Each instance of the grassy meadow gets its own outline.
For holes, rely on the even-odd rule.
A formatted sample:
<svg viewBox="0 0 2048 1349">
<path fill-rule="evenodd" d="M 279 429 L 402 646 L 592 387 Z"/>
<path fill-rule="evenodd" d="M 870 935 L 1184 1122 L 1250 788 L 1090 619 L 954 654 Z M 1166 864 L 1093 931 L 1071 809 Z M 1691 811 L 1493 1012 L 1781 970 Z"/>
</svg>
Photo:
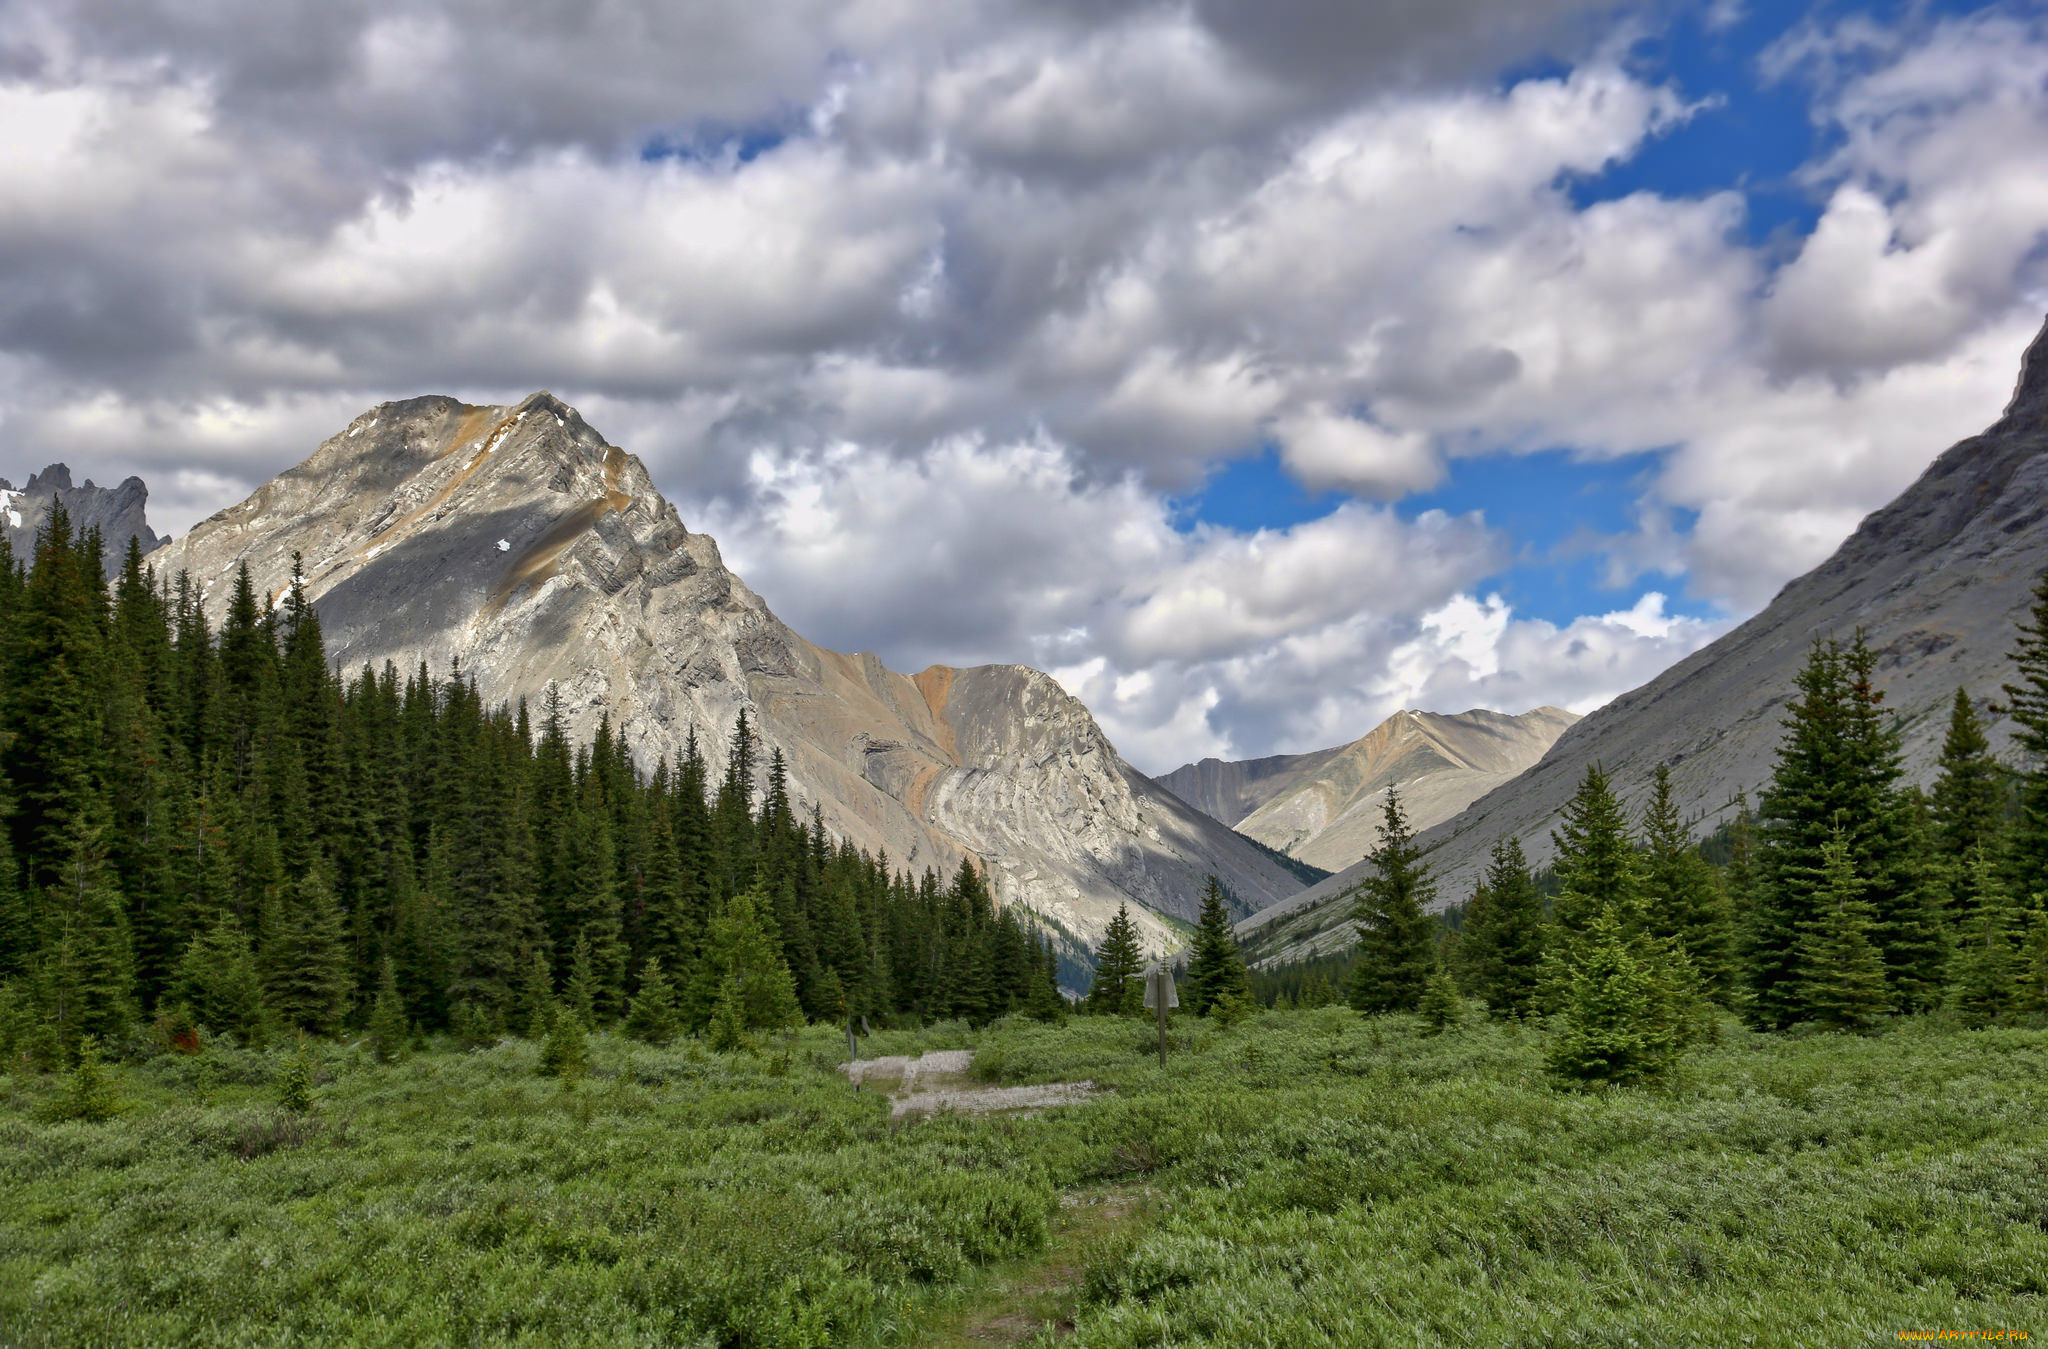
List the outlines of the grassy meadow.
<svg viewBox="0 0 2048 1349">
<path fill-rule="evenodd" d="M 0 1344 L 550 1344 L 774 1346 L 1006 1343 L 1289 1346 L 1565 1344 L 1856 1345 L 1939 1329 L 2048 1331 L 2048 1032 L 1906 1023 L 1879 1037 L 1750 1035 L 1734 1023 L 1658 1088 L 1569 1091 L 1542 1071 L 1542 1033 L 1477 1023 L 1432 1037 L 1415 1020 L 1328 1009 L 1263 1013 L 1231 1029 L 1179 1020 L 1165 1071 L 1147 1023 L 1101 1019 L 878 1033 L 864 1055 L 975 1047 L 977 1076 L 1001 1084 L 1091 1079 L 1107 1092 L 1037 1116 L 891 1117 L 884 1095 L 853 1089 L 831 1068 L 845 1041 L 820 1028 L 731 1056 L 593 1037 L 590 1074 L 571 1086 L 536 1074 L 536 1045 L 430 1049 L 385 1067 L 354 1046 L 319 1045 L 311 1112 L 287 1113 L 276 1102 L 289 1055 L 218 1048 L 109 1068 L 122 1110 L 102 1123 L 61 1120 L 62 1078 L 0 1077 Z"/>
</svg>

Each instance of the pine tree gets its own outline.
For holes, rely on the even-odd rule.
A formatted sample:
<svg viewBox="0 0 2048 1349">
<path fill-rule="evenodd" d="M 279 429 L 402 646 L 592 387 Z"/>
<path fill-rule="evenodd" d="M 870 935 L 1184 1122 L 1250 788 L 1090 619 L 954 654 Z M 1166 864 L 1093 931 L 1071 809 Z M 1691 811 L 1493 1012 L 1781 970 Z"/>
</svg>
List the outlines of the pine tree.
<svg viewBox="0 0 2048 1349">
<path fill-rule="evenodd" d="M 93 1036 L 102 1044 L 119 1044 L 133 1028 L 137 1014 L 134 996 L 133 957 L 123 899 L 114 887 L 98 823 L 83 812 L 71 821 L 69 856 L 45 898 L 49 932 L 35 982 L 43 1014 L 65 1059 L 74 1055 L 83 1036 Z"/>
<path fill-rule="evenodd" d="M 538 1066 L 540 1075 L 556 1077 L 568 1082 L 581 1077 L 587 1069 L 588 1054 L 584 1021 L 572 1010 L 558 1005 L 551 1005 L 545 1016 L 546 1028 Z"/>
<path fill-rule="evenodd" d="M 1654 775 L 1652 797 L 1644 812 L 1641 885 L 1648 932 L 1673 940 L 1689 959 L 1708 996 L 1727 1006 L 1735 992 L 1732 914 L 1727 899 L 1708 864 L 1698 855 L 1673 799 L 1668 767 L 1660 765 Z"/>
<path fill-rule="evenodd" d="M 658 959 L 652 959 L 642 968 L 640 986 L 633 1000 L 625 1022 L 625 1032 L 634 1038 L 653 1045 L 665 1045 L 680 1032 L 680 1024 L 672 989 L 662 970 Z"/>
<path fill-rule="evenodd" d="M 1560 938 L 1567 944 L 1591 928 L 1593 918 L 1604 913 L 1613 915 L 1624 931 L 1632 933 L 1643 927 L 1640 863 L 1631 842 L 1627 817 L 1601 764 L 1590 764 L 1575 795 L 1564 809 L 1562 826 L 1552 834 L 1556 857 L 1554 869 L 1560 888 L 1554 904 L 1554 919 Z"/>
<path fill-rule="evenodd" d="M 1561 1027 L 1546 1056 L 1551 1072 L 1568 1079 L 1630 1083 L 1660 1076 L 1676 1061 L 1686 1044 L 1684 1009 L 1675 1005 L 1669 980 L 1643 958 L 1646 938 L 1631 934 L 1622 917 L 1610 906 L 1594 913 L 1576 944 L 1577 957 L 1569 966 L 1561 1002 Z"/>
<path fill-rule="evenodd" d="M 709 923 L 694 1002 L 706 1009 L 705 1022 L 711 1021 L 722 1003 L 736 1007 L 740 1028 L 747 1031 L 778 1028 L 799 1024 L 802 1018 L 793 980 L 780 952 L 780 943 L 765 912 L 766 900 L 756 890 L 730 897 L 723 912 Z"/>
<path fill-rule="evenodd" d="M 1820 913 L 1825 873 L 1823 848 L 1839 835 L 1874 916 L 1870 936 L 1886 963 L 1888 999 L 1903 1010 L 1925 1005 L 1939 988 L 1945 951 L 1914 850 L 1913 801 L 1897 787 L 1902 773 L 1898 738 L 1872 681 L 1876 659 L 1859 633 L 1851 644 L 1817 641 L 1796 681 L 1799 695 L 1789 707 L 1772 781 L 1765 793 L 1760 820 L 1756 903 L 1747 939 L 1752 1012 L 1765 1026 L 1780 1027 L 1809 1018 L 1803 936 Z"/>
<path fill-rule="evenodd" d="M 1120 1015 L 1136 1010 L 1142 1001 L 1142 991 L 1136 982 L 1145 969 L 1135 922 L 1129 916 L 1127 906 L 1120 902 L 1118 911 L 1107 927 L 1103 941 L 1094 954 L 1094 979 L 1086 1000 L 1087 1009 L 1095 1014 Z"/>
<path fill-rule="evenodd" d="M 1534 1013 L 1541 968 L 1544 934 L 1542 897 L 1533 882 L 1520 841 L 1511 835 L 1496 841 L 1476 901 L 1468 907 L 1461 956 L 1472 977 L 1472 991 L 1487 1004 L 1489 1015 L 1496 1019 L 1522 1019 Z"/>
<path fill-rule="evenodd" d="M 325 875 L 316 869 L 283 887 L 266 907 L 260 964 L 266 1003 L 284 1027 L 326 1035 L 337 1029 L 347 1009 L 353 984 L 344 936 L 344 923 L 333 891 Z"/>
<path fill-rule="evenodd" d="M 2021 973 L 2019 942 L 2025 932 L 2021 913 L 1997 873 L 1993 859 L 1980 850 L 1966 861 L 1976 899 L 1975 909 L 1956 954 L 1953 1000 L 1967 1025 L 1982 1026 L 2005 1019 L 2014 1006 L 2017 981 Z"/>
<path fill-rule="evenodd" d="M 569 974 L 565 984 L 564 1001 L 567 1014 L 572 1015 L 586 1031 L 597 1027 L 597 981 L 594 974 L 590 943 L 587 936 L 578 935 L 573 946 Z"/>
<path fill-rule="evenodd" d="M 367 1037 L 373 1054 L 378 1062 L 388 1064 L 394 1062 L 403 1054 L 406 1042 L 407 1026 L 397 987 L 394 965 L 388 955 L 380 963 L 379 986 L 367 1028 Z"/>
<path fill-rule="evenodd" d="M 1440 961 L 1428 978 L 1418 1009 L 1429 1033 L 1440 1033 L 1458 1024 L 1462 1016 L 1462 1003 L 1455 982 Z"/>
<path fill-rule="evenodd" d="M 1859 1031 L 1868 1030 L 1888 1005 L 1883 961 L 1868 935 L 1873 924 L 1869 906 L 1860 899 L 1865 884 L 1855 873 L 1846 841 L 1838 837 L 1823 847 L 1823 873 L 1818 893 L 1818 912 L 1802 935 L 1803 1003 L 1816 1023 L 1835 1030 Z"/>
<path fill-rule="evenodd" d="M 1354 910 L 1359 932 L 1358 956 L 1349 991 L 1352 1007 L 1368 1013 L 1416 1010 L 1435 959 L 1435 925 L 1427 910 L 1437 890 L 1410 832 L 1396 790 L 1389 788 L 1377 848 L 1370 858 L 1375 871 L 1359 885 Z"/>
<path fill-rule="evenodd" d="M 245 1044 L 262 1043 L 265 1016 L 257 967 L 246 931 L 224 910 L 209 929 L 192 939 L 178 965 L 171 992 L 171 997 L 188 1009 L 196 1022 L 211 1033 L 231 1035 Z"/>
<path fill-rule="evenodd" d="M 1221 1000 L 1231 996 L 1248 1002 L 1251 996 L 1250 977 L 1236 943 L 1220 884 L 1214 875 L 1210 875 L 1201 897 L 1198 923 L 1182 993 L 1182 1005 L 1191 1015 L 1204 1016 Z"/>
<path fill-rule="evenodd" d="M 1949 725 L 1939 758 L 1937 776 L 1930 795 L 1936 845 L 1942 855 L 1958 863 L 1978 849 L 1996 857 L 2003 843 L 2003 772 L 1992 753 L 1984 728 L 1964 688 L 1956 689 Z"/>
</svg>

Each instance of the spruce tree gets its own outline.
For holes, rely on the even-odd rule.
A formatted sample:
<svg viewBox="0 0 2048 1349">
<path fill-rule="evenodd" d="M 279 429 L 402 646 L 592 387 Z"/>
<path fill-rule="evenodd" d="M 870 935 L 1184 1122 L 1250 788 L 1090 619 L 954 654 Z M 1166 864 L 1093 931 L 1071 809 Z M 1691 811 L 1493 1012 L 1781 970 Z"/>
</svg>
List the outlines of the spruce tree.
<svg viewBox="0 0 2048 1349">
<path fill-rule="evenodd" d="M 407 1025 L 402 1003 L 399 996 L 393 962 L 387 954 L 380 962 L 379 985 L 367 1027 L 367 1038 L 374 1057 L 378 1062 L 388 1064 L 396 1061 L 405 1051 Z"/>
<path fill-rule="evenodd" d="M 1550 1071 L 1567 1079 L 1629 1083 L 1661 1076 L 1677 1060 L 1687 1041 L 1683 1010 L 1675 1004 L 1668 978 L 1644 957 L 1647 939 L 1630 931 L 1622 916 L 1609 906 L 1596 912 L 1581 932 L 1562 987 L 1560 1028 L 1546 1053 Z"/>
<path fill-rule="evenodd" d="M 1648 932 L 1673 940 L 1686 955 L 1709 997 L 1727 1006 L 1735 992 L 1732 914 L 1726 897 L 1708 864 L 1698 854 L 1673 800 L 1669 769 L 1661 764 L 1654 775 L 1652 795 L 1643 815 L 1641 885 Z"/>
<path fill-rule="evenodd" d="M 1085 1005 L 1092 1014 L 1121 1015 L 1136 1010 L 1142 1003 L 1142 990 L 1138 985 L 1138 978 L 1144 971 L 1144 962 L 1136 927 L 1124 903 L 1120 902 L 1118 911 L 1107 926 L 1103 941 L 1094 954 L 1094 978 Z"/>
<path fill-rule="evenodd" d="M 325 875 L 316 869 L 280 889 L 266 908 L 260 964 L 266 1003 L 285 1028 L 326 1035 L 337 1029 L 349 1005 L 353 984 L 344 936 L 344 924 L 333 890 Z"/>
<path fill-rule="evenodd" d="M 179 962 L 170 996 L 189 1010 L 194 1020 L 211 1033 L 229 1035 L 246 1045 L 262 1043 L 265 1018 L 260 981 L 247 932 L 224 910 L 210 927 L 191 940 Z"/>
<path fill-rule="evenodd" d="M 1991 751 L 1982 723 L 1964 688 L 1957 688 L 1930 798 L 1936 844 L 1942 855 L 1959 863 L 1977 849 L 1997 857 L 2003 845 L 2003 772 Z"/>
<path fill-rule="evenodd" d="M 1601 764 L 1590 764 L 1573 798 L 1565 805 L 1561 827 L 1553 832 L 1554 870 L 1560 889 L 1554 904 L 1554 919 L 1560 939 L 1567 945 L 1590 928 L 1595 916 L 1611 913 L 1626 933 L 1640 931 L 1643 925 L 1640 861 L 1632 844 L 1626 814 Z"/>
<path fill-rule="evenodd" d="M 1832 1030 L 1867 1031 L 1888 1006 L 1884 964 L 1869 936 L 1873 919 L 1868 905 L 1861 898 L 1865 883 L 1855 873 L 1846 841 L 1838 837 L 1823 846 L 1823 871 L 1817 893 L 1818 911 L 1802 936 L 1802 1002 L 1813 1021 Z"/>
<path fill-rule="evenodd" d="M 1357 890 L 1354 912 L 1358 927 L 1358 956 L 1349 990 L 1351 1006 L 1362 1012 L 1375 1013 L 1416 1010 L 1435 960 L 1435 924 L 1427 909 L 1436 896 L 1435 884 L 1410 832 L 1396 790 L 1389 787 L 1376 849 L 1370 857 L 1374 869 Z"/>
<path fill-rule="evenodd" d="M 2048 1016 L 2048 910 L 2036 909 L 2026 915 L 2026 934 L 2020 950 L 2014 980 L 2011 1011 L 2038 1022 Z"/>
<path fill-rule="evenodd" d="M 1249 973 L 1239 953 L 1218 878 L 1212 874 L 1207 879 L 1200 901 L 1199 919 L 1182 993 L 1182 1005 L 1191 1015 L 1204 1016 L 1226 996 L 1248 1001 L 1252 995 Z"/>
<path fill-rule="evenodd" d="M 563 998 L 567 1014 L 572 1015 L 587 1031 L 598 1026 L 597 996 L 597 981 L 594 974 L 590 942 L 587 935 L 578 935 L 574 942 Z"/>
<path fill-rule="evenodd" d="M 1428 978 L 1418 1009 L 1429 1034 L 1440 1033 L 1457 1025 L 1462 1016 L 1462 1002 L 1455 983 L 1446 967 L 1440 961 Z"/>
<path fill-rule="evenodd" d="M 693 1005 L 704 1008 L 703 1022 L 712 1022 L 723 1004 L 736 1016 L 742 1031 L 773 1029 L 800 1024 L 802 1017 L 793 980 L 781 954 L 780 943 L 765 912 L 768 903 L 757 890 L 732 896 L 707 928 L 705 946 L 697 977 Z"/>
<path fill-rule="evenodd" d="M 1994 860 L 1980 850 L 1966 861 L 1977 903 L 1956 954 L 1952 998 L 1967 1025 L 1981 1026 L 2004 1020 L 2014 1005 L 2021 968 L 2019 942 L 2025 934 L 2024 918 L 1996 871 Z"/>
<path fill-rule="evenodd" d="M 626 1033 L 634 1038 L 653 1045 L 665 1045 L 680 1032 L 680 1024 L 672 988 L 662 970 L 659 959 L 650 959 L 642 970 L 639 988 L 632 1001 L 624 1026 Z"/>
<path fill-rule="evenodd" d="M 1468 908 L 1461 955 L 1471 975 L 1472 992 L 1485 1002 L 1493 1019 L 1522 1019 L 1534 1013 L 1540 976 L 1544 937 L 1543 899 L 1533 882 L 1520 841 L 1511 835 L 1496 841 L 1475 903 Z"/>
<path fill-rule="evenodd" d="M 1870 938 L 1885 960 L 1890 1004 L 1907 1011 L 1928 1004 L 1939 990 L 1945 948 L 1915 851 L 1914 802 L 1897 786 L 1902 773 L 1898 737 L 1873 683 L 1875 658 L 1859 633 L 1849 646 L 1833 640 L 1817 642 L 1796 681 L 1798 695 L 1787 710 L 1784 735 L 1760 814 L 1757 899 L 1748 938 L 1752 1014 L 1766 1026 L 1780 1027 L 1811 1018 L 1803 936 L 1821 913 L 1825 869 L 1823 850 L 1839 833 L 1873 914 Z"/>
<path fill-rule="evenodd" d="M 135 1003 L 133 955 L 123 899 L 114 885 L 99 826 L 89 813 L 71 820 L 69 855 L 45 899 L 47 935 L 37 981 L 43 1014 L 65 1059 L 74 1055 L 83 1036 L 93 1036 L 102 1044 L 120 1044 L 135 1026 L 138 1010 Z"/>
</svg>

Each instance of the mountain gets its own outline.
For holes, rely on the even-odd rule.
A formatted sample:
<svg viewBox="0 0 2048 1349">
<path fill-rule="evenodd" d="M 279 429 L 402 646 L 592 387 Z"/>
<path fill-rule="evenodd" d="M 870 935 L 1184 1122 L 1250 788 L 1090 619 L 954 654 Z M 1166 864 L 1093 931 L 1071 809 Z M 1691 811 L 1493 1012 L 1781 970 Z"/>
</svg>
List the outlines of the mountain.
<svg viewBox="0 0 2048 1349">
<path fill-rule="evenodd" d="M 1398 785 L 1412 827 L 1419 831 L 1449 818 L 1534 763 L 1578 717 L 1559 708 L 1545 707 L 1516 716 L 1479 709 L 1453 715 L 1406 710 L 1396 713 L 1364 737 L 1347 745 L 1306 754 L 1245 761 L 1205 760 L 1176 769 L 1157 780 L 1203 812 L 1274 849 L 1325 870 L 1338 871 L 1361 860 L 1375 844 L 1387 788 Z"/>
<path fill-rule="evenodd" d="M 2026 350 L 2013 398 L 1992 427 L 1949 448 L 1897 499 L 1868 517 L 1830 559 L 1790 583 L 1756 616 L 1655 679 L 1592 713 L 1566 732 L 1535 766 L 1422 836 L 1441 881 L 1441 902 L 1463 901 L 1495 840 L 1513 834 L 1539 867 L 1553 856 L 1550 832 L 1589 764 L 1602 763 L 1625 800 L 1639 809 L 1657 765 L 1669 766 L 1677 800 L 1702 832 L 1731 817 L 1737 791 L 1757 792 L 1770 775 L 1794 676 L 1817 639 L 1850 639 L 1859 628 L 1879 655 L 1877 682 L 1898 719 L 1909 779 L 1930 782 L 1956 688 L 1965 688 L 1987 720 L 1995 747 L 2009 744 L 2012 726 L 1992 705 L 2013 671 L 2008 655 L 2035 583 L 2048 565 L 2048 325 Z M 1272 962 L 1332 949 L 1350 940 L 1337 900 L 1363 876 L 1361 863 L 1239 924 L 1257 959 Z"/>
<path fill-rule="evenodd" d="M 1023 903 L 1063 932 L 1070 956 L 1095 942 L 1120 901 L 1129 901 L 1150 945 L 1178 944 L 1172 919 L 1193 920 L 1205 875 L 1218 874 L 1240 915 L 1296 892 L 1301 884 L 1279 864 L 1124 763 L 1086 709 L 1047 675 L 1015 665 L 893 673 L 871 654 L 826 651 L 791 631 L 723 562 L 712 538 L 688 530 L 636 458 L 609 444 L 569 406 L 541 392 L 512 407 L 476 407 L 438 396 L 374 407 L 292 469 L 150 556 L 162 575 L 187 571 L 217 621 L 244 562 L 259 590 L 282 597 L 297 553 L 333 657 L 346 670 L 425 662 L 439 675 L 459 666 L 491 703 L 526 699 L 536 712 L 553 687 L 573 737 L 588 738 L 605 716 L 645 769 L 679 754 L 692 730 L 716 764 L 743 710 L 787 760 L 791 792 L 802 811 L 816 807 L 833 834 L 909 868 L 953 870 L 968 856 L 984 864 L 998 899 Z"/>
<path fill-rule="evenodd" d="M 24 488 L 16 489 L 6 478 L 0 478 L 0 536 L 4 536 L 16 558 L 25 561 L 32 556 L 35 536 L 54 501 L 61 501 L 77 527 L 99 527 L 104 541 L 105 569 L 109 577 L 118 572 L 129 538 L 138 538 L 145 553 L 168 541 L 155 534 L 146 521 L 147 488 L 141 478 L 132 476 L 113 488 L 97 487 L 89 478 L 81 487 L 73 487 L 69 468 L 62 463 L 48 466 L 39 474 L 31 475 Z"/>
</svg>

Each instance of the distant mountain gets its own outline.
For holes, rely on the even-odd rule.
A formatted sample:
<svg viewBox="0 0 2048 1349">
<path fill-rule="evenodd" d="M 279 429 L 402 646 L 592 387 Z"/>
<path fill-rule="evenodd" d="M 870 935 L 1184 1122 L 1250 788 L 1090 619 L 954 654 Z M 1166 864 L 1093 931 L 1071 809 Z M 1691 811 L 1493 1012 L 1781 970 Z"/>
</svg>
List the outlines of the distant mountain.
<svg viewBox="0 0 2048 1349">
<path fill-rule="evenodd" d="M 1303 754 L 1242 761 L 1205 760 L 1176 769 L 1157 781 L 1203 812 L 1271 848 L 1325 870 L 1338 871 L 1360 860 L 1374 847 L 1388 787 L 1398 787 L 1412 827 L 1419 831 L 1447 819 L 1534 763 L 1578 717 L 1559 708 L 1544 707 L 1517 716 L 1479 709 L 1453 715 L 1399 711 L 1361 739 L 1340 747 Z"/>
<path fill-rule="evenodd" d="M 680 753 L 692 729 L 716 763 L 743 709 L 787 760 L 791 791 L 803 811 L 817 806 L 829 831 L 902 867 L 954 869 L 968 856 L 985 866 L 999 900 L 1021 902 L 1056 925 L 1070 956 L 1084 956 L 1120 903 L 1127 901 L 1152 947 L 1178 943 L 1175 919 L 1193 920 L 1205 876 L 1218 874 L 1241 915 L 1298 891 L 1302 883 L 1277 862 L 1124 764 L 1085 707 L 1045 674 L 1019 666 L 933 667 L 912 677 L 887 670 L 874 655 L 827 652 L 790 630 L 723 562 L 711 537 L 689 531 L 634 457 L 609 444 L 568 405 L 542 392 L 510 407 L 474 407 L 436 396 L 372 408 L 301 463 L 150 558 L 164 575 L 188 570 L 217 621 L 242 563 L 262 591 L 281 597 L 298 553 L 333 656 L 346 669 L 426 661 L 443 674 L 458 660 L 488 702 L 539 701 L 557 687 L 573 736 L 588 738 L 604 715 L 645 768 Z"/>
<path fill-rule="evenodd" d="M 2048 565 L 2048 325 L 2025 352 L 2014 396 L 1996 424 L 1948 449 L 1896 500 L 1869 516 L 1830 559 L 1787 585 L 1763 612 L 1645 685 L 1590 714 L 1563 735 L 1537 765 L 1425 834 L 1446 903 L 1464 900 L 1496 839 L 1514 834 L 1537 866 L 1552 858 L 1551 829 L 1589 764 L 1603 764 L 1623 798 L 1639 810 L 1657 765 L 1669 766 L 1678 803 L 1702 832 L 1730 817 L 1738 790 L 1759 790 L 1770 774 L 1794 677 L 1816 640 L 1862 632 L 1879 655 L 1877 681 L 1902 733 L 1908 774 L 1917 783 L 1930 781 L 1956 688 L 1965 688 L 1988 721 L 1995 746 L 2008 744 L 2012 725 L 1995 711 L 2001 684 L 2013 676 L 2008 654 L 2036 581 Z M 1270 962 L 1336 948 L 1351 939 L 1337 899 L 1354 887 L 1364 870 L 1354 866 L 1239 925 L 1256 958 Z"/>
<path fill-rule="evenodd" d="M 99 527 L 105 546 L 105 571 L 110 577 L 118 571 L 130 537 L 138 539 L 145 553 L 167 541 L 155 534 L 146 521 L 147 488 L 142 479 L 132 476 L 113 488 L 100 488 L 89 479 L 81 486 L 73 487 L 69 468 L 59 462 L 30 477 L 24 487 L 17 490 L 6 478 L 0 478 L 0 529 L 18 560 L 26 561 L 32 554 L 35 536 L 53 503 L 61 500 L 76 527 Z"/>
</svg>

